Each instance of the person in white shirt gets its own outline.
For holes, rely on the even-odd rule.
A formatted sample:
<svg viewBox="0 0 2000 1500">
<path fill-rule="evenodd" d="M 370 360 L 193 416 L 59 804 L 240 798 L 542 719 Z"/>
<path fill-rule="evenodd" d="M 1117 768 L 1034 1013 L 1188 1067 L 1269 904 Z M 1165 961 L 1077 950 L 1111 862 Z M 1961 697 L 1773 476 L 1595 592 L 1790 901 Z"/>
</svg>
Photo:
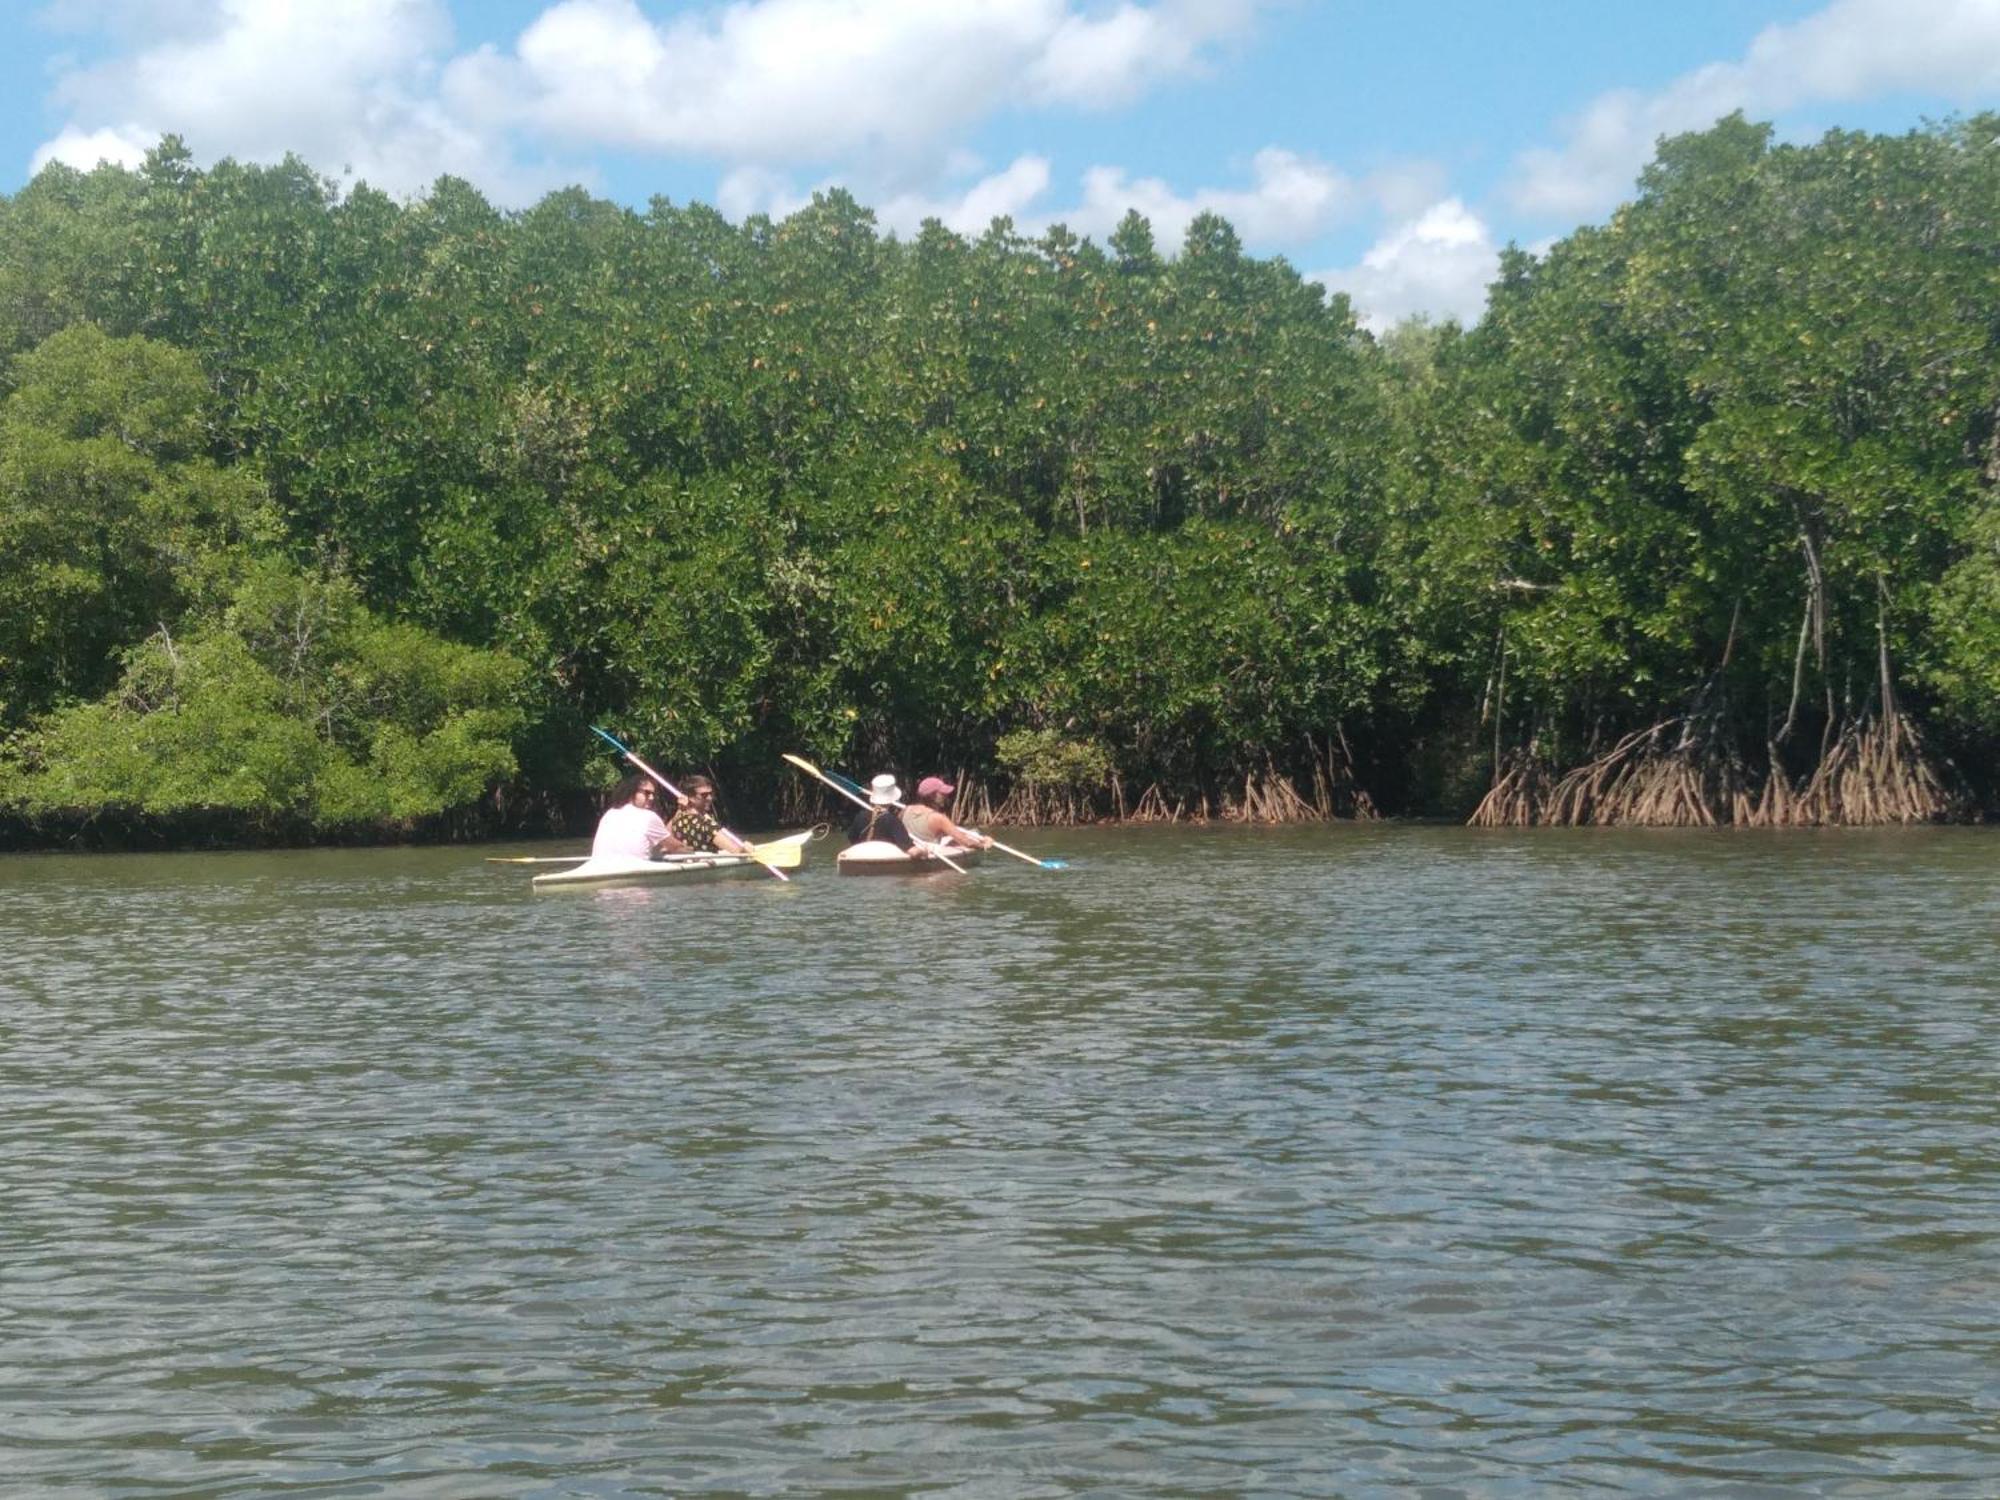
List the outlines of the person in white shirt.
<svg viewBox="0 0 2000 1500">
<path fill-rule="evenodd" d="M 687 851 L 688 846 L 670 831 L 654 807 L 661 794 L 645 776 L 635 773 L 620 783 L 615 804 L 604 813 L 598 825 L 591 852 L 592 857 L 615 856 L 648 859 L 663 853 Z"/>
</svg>

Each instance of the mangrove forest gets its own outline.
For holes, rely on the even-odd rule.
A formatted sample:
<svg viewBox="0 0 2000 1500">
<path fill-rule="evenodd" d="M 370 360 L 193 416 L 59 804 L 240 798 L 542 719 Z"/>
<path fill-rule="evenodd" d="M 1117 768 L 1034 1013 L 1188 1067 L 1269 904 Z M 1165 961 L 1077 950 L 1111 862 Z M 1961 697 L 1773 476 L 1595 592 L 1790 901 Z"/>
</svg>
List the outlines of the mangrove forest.
<svg viewBox="0 0 2000 1500">
<path fill-rule="evenodd" d="M 787 750 L 857 773 L 944 771 L 986 818 L 1438 816 L 1505 824 L 1834 825 L 1981 818 L 2000 794 L 2000 114 L 1889 135 L 1836 132 L 1798 146 L 1739 116 L 1661 143 L 1625 205 L 1537 253 L 1506 251 L 1481 321 L 1365 330 L 1347 302 L 1203 215 L 1172 245 L 1133 213 L 1101 244 L 1065 231 L 885 234 L 866 206 L 835 190 L 781 221 L 656 199 L 641 212 L 570 189 L 510 212 L 450 177 L 410 201 L 330 182 L 302 161 L 200 168 L 171 136 L 137 169 L 48 167 L 0 206 L 0 836 L 13 843 L 341 840 L 568 828 L 618 770 L 588 726 L 611 725 L 655 764 L 708 771 L 744 825 L 808 815 L 820 800 L 779 758 Z"/>
</svg>

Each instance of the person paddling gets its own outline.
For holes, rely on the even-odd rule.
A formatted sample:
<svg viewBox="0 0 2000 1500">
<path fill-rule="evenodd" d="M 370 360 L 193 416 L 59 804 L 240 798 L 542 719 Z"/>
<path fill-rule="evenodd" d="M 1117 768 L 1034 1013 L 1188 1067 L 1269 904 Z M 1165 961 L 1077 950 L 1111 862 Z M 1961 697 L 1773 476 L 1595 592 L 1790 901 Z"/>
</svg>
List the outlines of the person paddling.
<svg viewBox="0 0 2000 1500">
<path fill-rule="evenodd" d="M 892 775 L 885 773 L 873 777 L 867 793 L 868 806 L 856 813 L 849 826 L 849 843 L 854 845 L 872 841 L 886 842 L 895 845 L 911 858 L 931 858 L 931 851 L 916 844 L 896 805 L 902 800 L 899 786 Z"/>
<path fill-rule="evenodd" d="M 603 814 L 597 827 L 591 853 L 592 859 L 607 856 L 650 859 L 667 852 L 687 852 L 687 845 L 672 833 L 654 808 L 660 794 L 645 776 L 634 773 L 619 783 L 614 805 Z"/>
<path fill-rule="evenodd" d="M 722 828 L 713 814 L 716 795 L 714 783 L 703 775 L 689 775 L 680 783 L 686 799 L 668 826 L 671 834 L 688 849 L 697 852 L 723 852 L 745 854 L 751 852 L 751 846 Z"/>
<path fill-rule="evenodd" d="M 917 801 L 903 809 L 903 822 L 915 839 L 935 844 L 950 841 L 962 847 L 984 849 L 992 847 L 993 839 L 961 827 L 948 815 L 955 786 L 934 774 L 923 779 L 917 787 Z"/>
</svg>

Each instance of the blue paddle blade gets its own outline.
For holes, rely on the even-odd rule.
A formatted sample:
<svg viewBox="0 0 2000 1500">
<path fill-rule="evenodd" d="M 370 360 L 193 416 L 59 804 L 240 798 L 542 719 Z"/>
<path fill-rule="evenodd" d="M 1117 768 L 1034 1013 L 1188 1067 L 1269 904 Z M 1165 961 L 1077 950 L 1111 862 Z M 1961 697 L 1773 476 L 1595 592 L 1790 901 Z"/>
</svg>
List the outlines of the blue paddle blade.
<svg viewBox="0 0 2000 1500">
<path fill-rule="evenodd" d="M 859 783 L 851 780 L 840 773 L 822 768 L 823 774 L 836 783 L 854 793 L 860 795 L 866 795 L 865 789 L 861 787 Z"/>
<path fill-rule="evenodd" d="M 614 736 L 597 725 L 590 725 L 591 730 L 609 744 L 621 754 L 630 754 L 628 748 Z"/>
</svg>

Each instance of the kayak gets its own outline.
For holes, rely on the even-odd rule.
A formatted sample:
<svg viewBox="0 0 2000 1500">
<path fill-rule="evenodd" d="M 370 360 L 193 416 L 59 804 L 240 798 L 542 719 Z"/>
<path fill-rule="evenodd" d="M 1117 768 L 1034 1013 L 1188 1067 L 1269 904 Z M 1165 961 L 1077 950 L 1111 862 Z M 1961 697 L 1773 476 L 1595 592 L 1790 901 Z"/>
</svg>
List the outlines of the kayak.
<svg viewBox="0 0 2000 1500">
<path fill-rule="evenodd" d="M 838 873 L 854 875 L 923 875 L 950 871 L 941 860 L 911 858 L 898 846 L 885 840 L 870 840 L 848 846 L 836 857 L 836 866 Z M 938 847 L 959 865 L 970 865 L 983 852 L 947 841 Z"/>
<path fill-rule="evenodd" d="M 801 866 L 805 846 L 814 835 L 809 831 L 754 845 L 756 856 L 723 853 L 667 855 L 655 860 L 623 856 L 591 857 L 570 870 L 536 876 L 531 883 L 536 890 L 583 886 L 696 883 L 719 879 L 763 875 L 765 865 L 787 870 Z"/>
</svg>

